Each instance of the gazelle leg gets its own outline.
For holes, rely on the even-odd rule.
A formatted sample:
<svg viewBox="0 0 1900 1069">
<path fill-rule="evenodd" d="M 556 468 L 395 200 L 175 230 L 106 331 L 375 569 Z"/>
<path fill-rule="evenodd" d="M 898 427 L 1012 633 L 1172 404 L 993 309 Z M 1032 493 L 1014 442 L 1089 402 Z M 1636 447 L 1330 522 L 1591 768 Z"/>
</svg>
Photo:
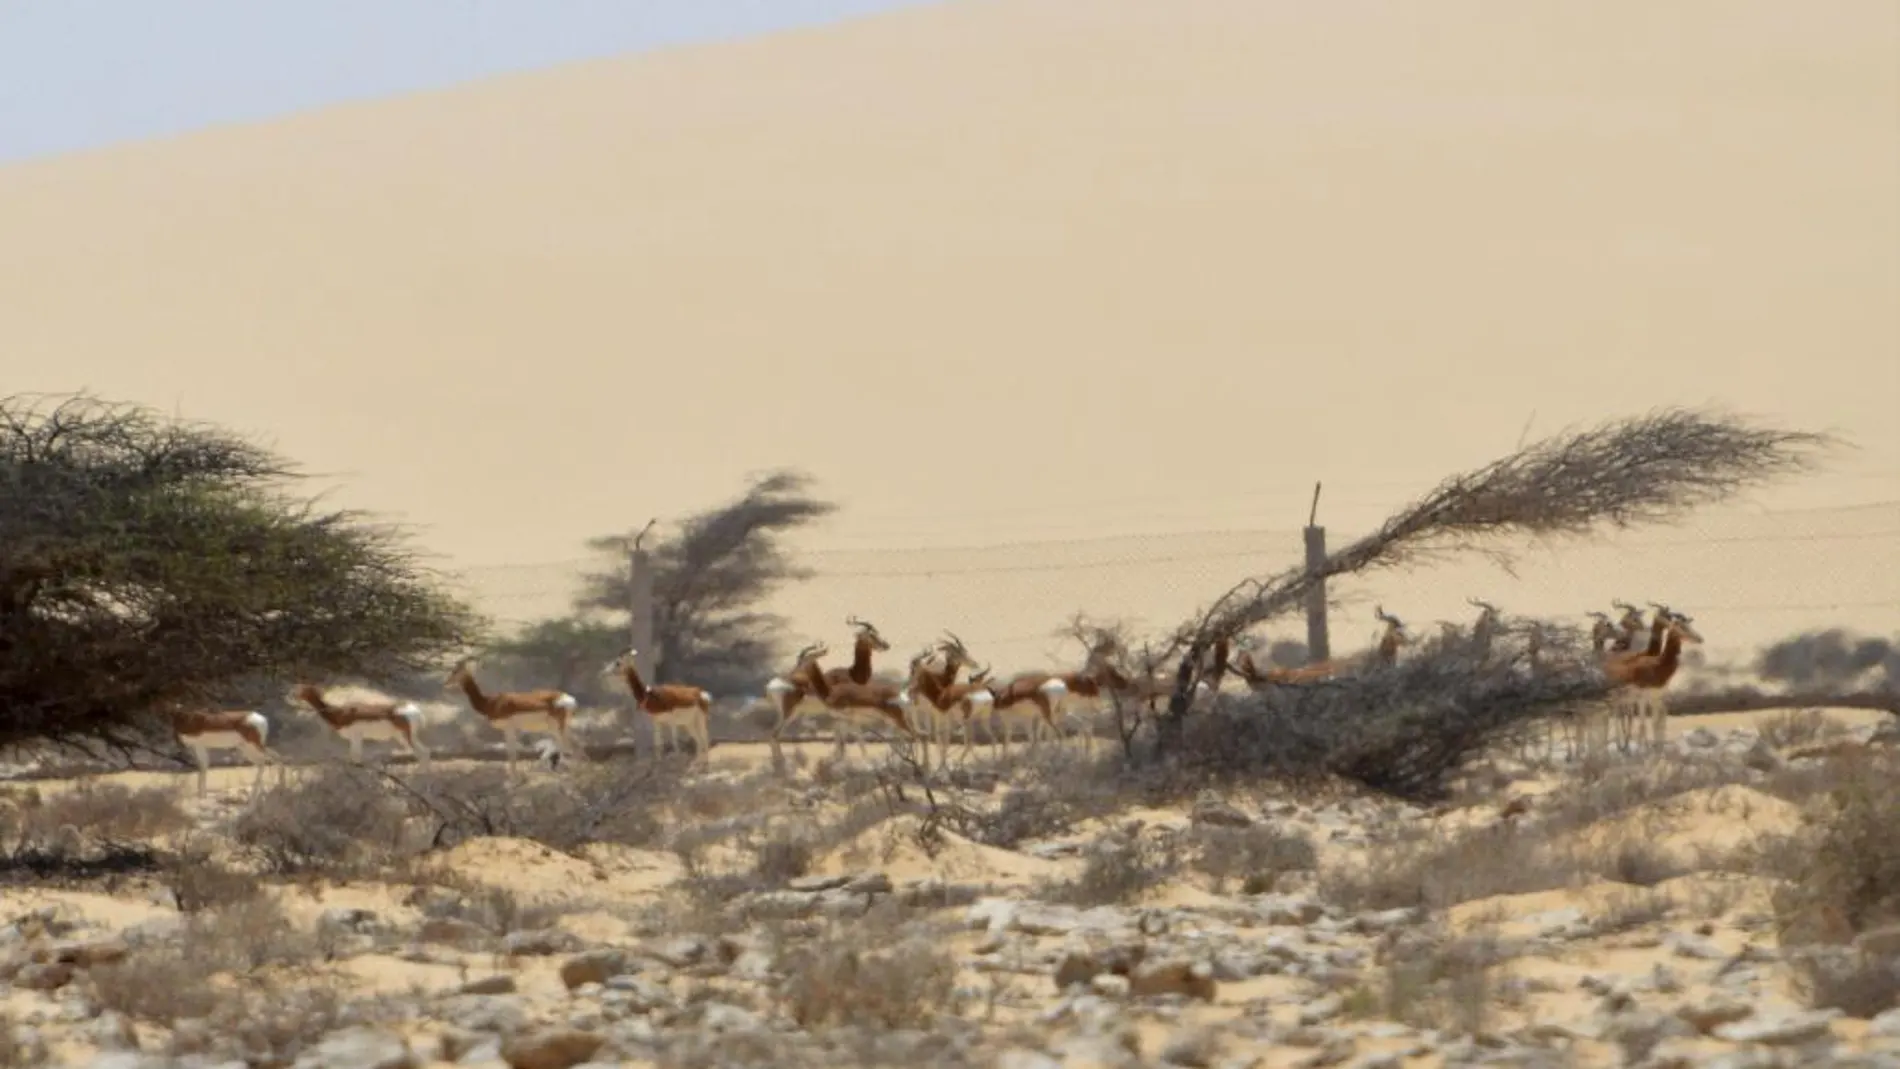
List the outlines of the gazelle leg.
<svg viewBox="0 0 1900 1069">
<path fill-rule="evenodd" d="M 348 739 L 351 760 L 355 763 L 362 764 L 362 740 L 360 736 L 355 735 L 351 735 Z"/>
<path fill-rule="evenodd" d="M 208 792 L 208 778 L 209 754 L 205 749 L 197 746 L 190 746 L 197 769 L 197 778 L 198 794 L 201 798 Z"/>
<path fill-rule="evenodd" d="M 507 772 L 509 776 L 517 775 L 517 730 L 511 725 L 503 727 L 504 742 Z"/>
</svg>

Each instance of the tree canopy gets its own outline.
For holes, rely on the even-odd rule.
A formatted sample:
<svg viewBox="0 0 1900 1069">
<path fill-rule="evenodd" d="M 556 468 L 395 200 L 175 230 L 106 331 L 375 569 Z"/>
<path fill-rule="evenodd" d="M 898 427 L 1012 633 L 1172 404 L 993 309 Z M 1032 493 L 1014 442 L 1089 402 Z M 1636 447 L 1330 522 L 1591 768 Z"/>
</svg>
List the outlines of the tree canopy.
<svg viewBox="0 0 1900 1069">
<path fill-rule="evenodd" d="M 0 744 L 127 742 L 169 708 L 239 700 L 273 679 L 351 677 L 382 683 L 430 670 L 445 656 L 480 639 L 481 620 L 438 582 L 398 528 L 348 510 L 328 510 L 289 491 L 300 475 L 288 461 L 232 432 L 83 396 L 0 398 Z"/>
<path fill-rule="evenodd" d="M 836 505 L 813 496 L 809 475 L 782 469 L 756 477 L 742 494 L 725 504 L 688 516 L 649 548 L 654 580 L 655 681 L 685 681 L 724 695 L 759 686 L 771 674 L 786 621 L 758 607 L 781 584 L 806 578 L 812 573 L 798 566 L 785 542 L 785 535 L 834 513 Z M 623 566 L 589 575 L 575 605 L 578 610 L 604 612 L 625 620 L 630 598 L 628 570 Z M 590 549 L 615 552 L 616 564 L 625 558 L 630 541 L 619 535 L 591 539 Z"/>
</svg>

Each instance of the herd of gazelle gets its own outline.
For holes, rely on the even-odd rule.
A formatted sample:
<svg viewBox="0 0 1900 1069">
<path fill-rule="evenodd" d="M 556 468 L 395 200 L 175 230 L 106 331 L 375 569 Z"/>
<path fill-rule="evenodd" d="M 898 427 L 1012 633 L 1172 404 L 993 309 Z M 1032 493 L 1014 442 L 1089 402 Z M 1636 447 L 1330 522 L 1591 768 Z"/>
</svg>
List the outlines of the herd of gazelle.
<svg viewBox="0 0 1900 1069">
<path fill-rule="evenodd" d="M 1173 682 L 1151 670 L 1132 677 L 1114 665 L 1114 640 L 1098 640 L 1080 669 L 1069 672 L 1030 671 L 995 681 L 953 633 L 913 655 L 904 679 L 874 677 L 873 658 L 891 648 L 871 622 L 847 618 L 855 632 L 851 665 L 823 669 L 828 647 L 819 642 L 800 651 L 791 670 L 767 683 L 765 697 L 778 714 L 774 746 L 792 724 L 807 716 L 823 715 L 835 723 L 840 745 L 873 729 L 932 744 L 946 761 L 952 735 L 960 732 L 965 756 L 972 747 L 975 724 L 987 722 L 1005 750 L 1018 733 L 1033 747 L 1045 737 L 1061 739 L 1064 725 L 1079 721 L 1084 741 L 1093 742 L 1093 718 L 1119 699 L 1152 705 L 1170 694 Z M 1653 621 L 1628 602 L 1615 601 L 1620 619 L 1594 611 L 1591 638 L 1600 666 L 1615 688 L 1610 705 L 1576 724 L 1584 748 L 1607 746 L 1611 722 L 1626 722 L 1637 736 L 1658 745 L 1667 737 L 1663 690 L 1678 671 L 1682 644 L 1702 642 L 1689 617 L 1652 602 Z M 1229 675 L 1251 690 L 1321 682 L 1365 666 L 1392 665 L 1413 637 L 1403 622 L 1380 607 L 1374 610 L 1383 630 L 1373 646 L 1357 654 L 1298 667 L 1259 668 L 1248 640 L 1217 642 L 1192 698 L 1197 705 L 1220 690 Z M 516 770 L 521 732 L 550 736 L 561 755 L 575 753 L 569 727 L 579 702 L 561 689 L 487 693 L 475 679 L 473 659 L 464 659 L 451 670 L 444 687 L 461 690 L 473 710 L 502 734 L 509 771 Z M 422 713 L 417 703 L 404 701 L 331 702 L 316 685 L 299 684 L 292 693 L 349 745 L 352 760 L 361 761 L 364 741 L 390 741 L 426 766 L 431 756 L 421 737 Z M 650 717 L 660 751 L 684 732 L 702 757 L 709 748 L 710 693 L 693 685 L 645 683 L 636 665 L 637 650 L 629 649 L 602 670 L 623 679 L 639 708 Z M 268 720 L 256 711 L 183 712 L 173 717 L 177 736 L 194 758 L 201 795 L 213 752 L 231 751 L 256 766 L 260 785 L 266 764 L 283 765 L 268 746 Z M 1495 605 L 1470 599 L 1482 611 L 1472 630 L 1472 643 L 1487 646 L 1501 619 Z"/>
</svg>

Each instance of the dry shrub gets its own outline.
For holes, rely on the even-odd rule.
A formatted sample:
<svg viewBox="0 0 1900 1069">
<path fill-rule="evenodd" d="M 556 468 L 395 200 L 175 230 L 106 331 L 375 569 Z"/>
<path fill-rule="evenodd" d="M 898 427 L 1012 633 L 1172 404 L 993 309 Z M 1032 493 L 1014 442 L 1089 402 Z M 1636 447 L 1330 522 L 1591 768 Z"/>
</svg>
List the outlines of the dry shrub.
<svg viewBox="0 0 1900 1069">
<path fill-rule="evenodd" d="M 993 807 L 979 809 L 942 801 L 936 814 L 946 828 L 973 841 L 1004 849 L 1017 849 L 1027 841 L 1061 836 L 1083 822 L 1112 814 L 1138 799 L 1151 800 L 1151 783 L 1127 776 L 1116 761 L 1088 758 L 1071 750 L 1040 753 L 1025 759 L 1014 771 L 1019 782 Z"/>
<path fill-rule="evenodd" d="M 1083 870 L 1074 879 L 1051 884 L 1041 889 L 1038 896 L 1050 901 L 1086 907 L 1129 903 L 1165 883 L 1181 867 L 1180 846 L 1174 839 L 1148 841 L 1112 834 L 1099 838 L 1086 853 Z"/>
<path fill-rule="evenodd" d="M 955 1014 L 953 1002 L 957 968 L 954 960 L 929 933 L 903 931 L 900 914 L 885 906 L 850 924 L 830 927 L 819 937 L 791 947 L 782 956 L 786 975 L 777 993 L 786 1012 L 802 1029 L 855 1026 L 889 1029 L 926 1029 L 942 1014 Z"/>
<path fill-rule="evenodd" d="M 82 780 L 65 791 L 43 791 L 37 788 L 9 791 L 0 797 L 0 870 L 37 882 L 82 882 L 157 869 L 160 857 L 152 841 L 192 826 L 175 789 L 166 787 L 129 788 L 115 783 Z"/>
<path fill-rule="evenodd" d="M 1749 782 L 1755 777 L 1745 765 L 1718 757 L 1673 757 L 1666 761 L 1647 761 L 1605 765 L 1598 774 L 1538 799 L 1539 825 L 1550 834 L 1579 829 L 1652 805 L 1656 805 L 1693 791 Z"/>
<path fill-rule="evenodd" d="M 178 940 L 141 946 L 117 964 L 97 966 L 89 972 L 100 1007 L 158 1023 L 210 1016 L 229 995 L 213 984 L 213 977 L 223 973 L 243 974 L 271 966 L 304 965 L 317 956 L 320 947 L 314 932 L 295 928 L 275 899 L 261 895 L 187 916 Z"/>
<path fill-rule="evenodd" d="M 510 781 L 504 768 L 483 769 L 472 773 L 435 771 L 415 774 L 402 782 L 414 812 L 425 819 L 429 829 L 422 838 L 433 847 L 446 847 L 477 837 L 513 837 L 535 841 L 565 853 L 589 844 L 604 842 L 646 848 L 661 842 L 665 826 L 659 814 L 682 794 L 682 765 L 620 757 L 598 762 L 578 762 L 551 776 Z"/>
<path fill-rule="evenodd" d="M 1786 841 L 1770 844 L 1758 854 L 1764 864 L 1785 878 L 1773 897 L 1784 943 L 1834 940 L 1900 919 L 1900 755 L 1884 751 L 1862 751 L 1829 759 L 1831 790 L 1805 813 L 1803 826 Z"/>
<path fill-rule="evenodd" d="M 1606 900 L 1602 909 L 1590 919 L 1591 929 L 1600 936 L 1630 931 L 1664 919 L 1677 905 L 1676 900 L 1666 892 L 1645 890 L 1615 894 Z"/>
<path fill-rule="evenodd" d="M 183 843 L 176 852 L 165 860 L 160 877 L 161 881 L 173 894 L 179 911 L 190 914 L 250 901 L 262 894 L 262 885 L 255 875 L 232 868 L 223 863 L 205 843 L 194 840 Z"/>
<path fill-rule="evenodd" d="M 102 842 L 147 842 L 191 828 L 193 821 L 183 807 L 179 790 L 171 786 L 129 787 L 112 781 L 81 780 L 63 792 L 28 792 L 41 800 L 25 813 L 31 823 L 53 830 L 71 824 L 89 838 Z"/>
<path fill-rule="evenodd" d="M 1846 729 L 1843 723 L 1818 709 L 1810 708 L 1778 712 L 1761 720 L 1758 726 L 1758 735 L 1771 746 L 1778 748 L 1793 748 L 1845 733 Z"/>
<path fill-rule="evenodd" d="M 1618 838 L 1594 858 L 1593 867 L 1597 875 L 1616 882 L 1648 888 L 1694 870 L 1671 852 L 1640 836 L 1625 835 Z"/>
<path fill-rule="evenodd" d="M 1272 892 L 1286 874 L 1315 871 L 1318 867 L 1317 849 L 1311 838 L 1302 832 L 1281 830 L 1266 824 L 1242 828 L 1200 827 L 1192 835 L 1194 867 L 1213 880 L 1217 891 L 1223 889 L 1230 880 L 1238 880 L 1245 895 Z"/>
<path fill-rule="evenodd" d="M 1523 830 L 1518 824 L 1500 824 L 1443 836 L 1412 828 L 1398 839 L 1369 846 L 1360 862 L 1321 870 L 1321 895 L 1347 909 L 1376 910 L 1419 907 L 1437 909 L 1480 898 L 1550 890 L 1569 886 L 1580 875 L 1575 857 L 1555 847 L 1541 831 Z"/>
<path fill-rule="evenodd" d="M 433 919 L 452 919 L 470 922 L 499 937 L 518 931 L 533 931 L 552 927 L 567 910 L 554 902 L 528 902 L 508 889 L 478 882 L 459 873 L 440 869 L 423 869 L 413 874 L 414 887 L 406 899 L 426 917 Z"/>
<path fill-rule="evenodd" d="M 237 819 L 232 831 L 235 841 L 247 850 L 265 872 L 278 875 L 319 874 L 339 878 L 379 872 L 404 854 L 405 828 L 410 809 L 401 797 L 391 791 L 384 776 L 369 768 L 341 764 L 319 767 L 284 785 L 267 788 Z"/>
<path fill-rule="evenodd" d="M 1876 954 L 1860 948 L 1811 948 L 1792 957 L 1796 988 L 1813 1009 L 1839 1009 L 1848 1016 L 1865 1019 L 1900 1006 L 1900 961 L 1888 954 Z"/>
<path fill-rule="evenodd" d="M 1496 970 L 1511 956 L 1494 936 L 1481 930 L 1453 938 L 1437 927 L 1409 931 L 1382 951 L 1382 967 L 1373 979 L 1362 983 L 1346 997 L 1347 1012 L 1359 1017 L 1380 1017 L 1417 1027 L 1473 1035 L 1484 1032 L 1497 996 Z"/>
</svg>

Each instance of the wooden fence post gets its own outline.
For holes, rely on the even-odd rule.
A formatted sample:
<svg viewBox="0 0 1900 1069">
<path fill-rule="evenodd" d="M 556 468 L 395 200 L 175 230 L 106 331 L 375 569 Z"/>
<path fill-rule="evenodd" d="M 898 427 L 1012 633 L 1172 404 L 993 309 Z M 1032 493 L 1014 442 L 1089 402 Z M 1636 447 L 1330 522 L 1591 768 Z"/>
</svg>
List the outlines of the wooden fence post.
<svg viewBox="0 0 1900 1069">
<path fill-rule="evenodd" d="M 1308 663 L 1318 663 L 1330 659 L 1326 584 L 1323 578 L 1310 587 L 1306 604 Z M 1327 559 L 1325 528 L 1316 524 L 1317 507 L 1322 484 L 1316 482 L 1308 524 L 1304 529 L 1305 562 L 1309 573 L 1319 571 Z"/>
<path fill-rule="evenodd" d="M 629 642 L 636 651 L 635 664 L 643 679 L 651 683 L 658 682 L 655 672 L 658 651 L 655 647 L 655 622 L 653 578 L 650 556 L 641 543 L 657 521 L 652 519 L 631 541 L 629 556 Z"/>
</svg>

